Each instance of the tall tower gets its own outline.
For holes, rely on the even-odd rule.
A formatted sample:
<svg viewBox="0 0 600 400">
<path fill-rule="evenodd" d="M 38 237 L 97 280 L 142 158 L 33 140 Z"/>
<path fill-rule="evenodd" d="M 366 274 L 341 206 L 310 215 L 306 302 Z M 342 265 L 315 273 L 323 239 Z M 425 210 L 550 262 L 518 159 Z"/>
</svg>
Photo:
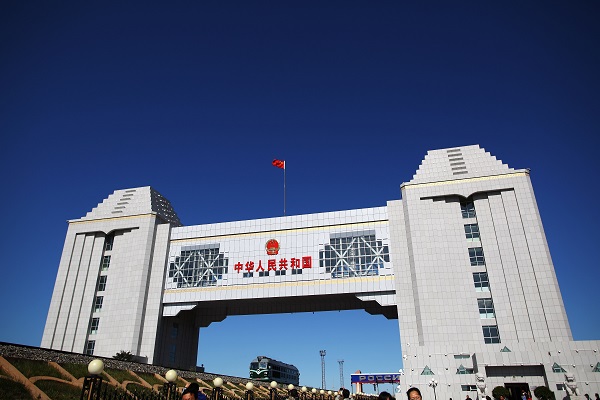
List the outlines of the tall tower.
<svg viewBox="0 0 600 400">
<path fill-rule="evenodd" d="M 160 335 L 163 284 L 165 277 L 165 255 L 167 254 L 172 227 L 182 226 L 169 201 L 149 186 L 116 191 L 81 218 L 68 221 L 68 229 L 42 340 L 42 347 L 65 351 L 91 354 L 109 357 L 121 351 L 129 351 L 141 361 L 150 362 L 164 362 L 156 357 L 156 345 Z M 195 356 L 185 356 L 178 365 L 195 366 L 196 362 Z M 191 348 L 197 347 L 197 338 L 185 344 Z"/>
<path fill-rule="evenodd" d="M 344 377 L 343 368 L 344 360 L 338 360 L 340 373 L 340 387 L 345 387 L 344 384 Z"/>
<path fill-rule="evenodd" d="M 320 350 L 321 361 L 322 377 L 322 384 L 321 388 L 324 389 L 325 389 L 326 385 L 325 376 L 325 360 L 326 350 Z"/>
</svg>

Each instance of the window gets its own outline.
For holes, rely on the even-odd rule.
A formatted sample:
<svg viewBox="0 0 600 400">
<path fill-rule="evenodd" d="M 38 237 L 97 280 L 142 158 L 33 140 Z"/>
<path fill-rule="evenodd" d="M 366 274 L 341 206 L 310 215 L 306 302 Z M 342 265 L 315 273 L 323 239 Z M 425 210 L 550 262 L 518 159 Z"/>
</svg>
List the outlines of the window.
<svg viewBox="0 0 600 400">
<path fill-rule="evenodd" d="M 244 272 L 243 274 L 243 278 L 248 278 L 253 277 L 253 273 L 251 272 Z"/>
<path fill-rule="evenodd" d="M 103 256 L 101 266 L 101 270 L 103 271 L 108 270 L 110 264 L 111 256 L 109 255 L 105 256 Z"/>
<path fill-rule="evenodd" d="M 298 274 L 302 274 L 302 269 L 292 269 L 291 271 L 292 275 Z"/>
<path fill-rule="evenodd" d="M 108 277 L 104 275 L 99 277 L 98 282 L 97 291 L 99 292 L 104 291 L 106 287 L 107 278 Z"/>
<path fill-rule="evenodd" d="M 86 342 L 86 347 L 85 345 L 84 353 L 87 355 L 93 355 L 94 353 L 95 344 L 95 340 L 90 340 Z"/>
<path fill-rule="evenodd" d="M 112 250 L 113 246 L 114 239 L 114 235 L 110 235 L 105 237 L 105 250 L 108 251 Z"/>
<path fill-rule="evenodd" d="M 481 272 L 479 273 L 473 273 L 473 278 L 476 291 L 477 292 L 488 292 L 490 291 L 488 275 L 487 272 Z"/>
<path fill-rule="evenodd" d="M 96 334 L 98 330 L 99 322 L 99 318 L 92 318 L 90 326 L 90 334 Z"/>
<path fill-rule="evenodd" d="M 460 203 L 462 216 L 464 218 L 472 218 L 476 216 L 474 204 L 472 201 L 466 202 L 468 201 L 464 201 Z"/>
<path fill-rule="evenodd" d="M 422 372 L 421 371 L 421 375 L 435 375 L 431 369 L 426 365 Z"/>
<path fill-rule="evenodd" d="M 478 224 L 467 224 L 465 225 L 464 226 L 465 234 L 467 239 L 471 240 L 480 238 L 479 227 L 478 229 Z"/>
<path fill-rule="evenodd" d="M 228 273 L 228 259 L 220 250 L 219 244 L 205 245 L 183 248 L 177 256 L 173 257 L 169 265 L 168 280 L 178 288 L 216 286 L 219 280 Z"/>
<path fill-rule="evenodd" d="M 552 367 L 552 371 L 555 373 L 563 373 L 567 371 L 555 362 Z"/>
<path fill-rule="evenodd" d="M 95 297 L 94 306 L 94 312 L 98 312 L 101 310 L 103 303 L 103 296 L 97 296 Z"/>
<path fill-rule="evenodd" d="M 269 271 L 259 271 L 259 277 L 262 277 L 269 276 Z"/>
<path fill-rule="evenodd" d="M 467 359 L 471 357 L 469 354 L 455 354 L 454 357 L 456 359 Z"/>
<path fill-rule="evenodd" d="M 275 276 L 277 276 L 286 275 L 286 271 L 284 270 L 276 270 L 275 272 Z"/>
<path fill-rule="evenodd" d="M 384 267 L 384 263 L 390 262 L 389 247 L 381 240 L 376 238 L 375 231 L 366 231 L 361 232 L 354 232 L 335 234 L 330 235 L 329 243 L 325 243 L 323 249 L 319 251 L 319 257 L 320 267 L 325 267 L 325 272 L 330 273 L 332 278 L 345 278 L 371 276 L 375 276 L 379 275 L 379 269 Z"/>
<path fill-rule="evenodd" d="M 600 372 L 600 362 L 598 362 L 593 369 L 592 372 Z"/>
<path fill-rule="evenodd" d="M 171 344 L 169 347 L 168 357 L 170 362 L 173 363 L 175 362 L 176 352 L 176 344 Z"/>
<path fill-rule="evenodd" d="M 471 266 L 476 266 L 485 265 L 485 260 L 483 251 L 482 247 L 473 247 L 475 248 L 470 248 L 468 249 Z"/>
<path fill-rule="evenodd" d="M 476 391 L 477 389 L 475 385 L 461 385 L 461 390 L 465 392 L 469 392 Z"/>
<path fill-rule="evenodd" d="M 484 326 L 482 327 L 483 329 L 484 341 L 486 344 L 498 343 L 502 342 L 500 340 L 498 328 L 497 326 Z"/>
<path fill-rule="evenodd" d="M 478 306 L 479 308 L 480 318 L 484 319 L 489 318 L 495 318 L 493 303 L 492 299 L 478 299 Z"/>
<path fill-rule="evenodd" d="M 472 374 L 474 373 L 474 369 L 472 368 L 466 368 L 461 364 L 458 368 L 456 374 Z"/>
</svg>

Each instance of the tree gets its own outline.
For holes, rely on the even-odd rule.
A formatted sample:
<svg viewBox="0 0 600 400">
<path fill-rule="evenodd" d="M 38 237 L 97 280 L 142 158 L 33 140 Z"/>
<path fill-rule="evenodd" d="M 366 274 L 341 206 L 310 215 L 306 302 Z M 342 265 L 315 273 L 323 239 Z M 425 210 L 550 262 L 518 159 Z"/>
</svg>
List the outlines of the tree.
<svg viewBox="0 0 600 400">
<path fill-rule="evenodd" d="M 534 394 L 537 399 L 544 400 L 555 400 L 555 396 L 554 392 L 549 389 L 548 387 L 544 386 L 539 386 L 534 389 Z"/>
<path fill-rule="evenodd" d="M 499 400 L 500 396 L 504 396 L 505 400 L 510 398 L 510 393 L 508 389 L 507 389 L 503 386 L 498 386 L 493 389 L 492 394 L 493 398 Z"/>
<path fill-rule="evenodd" d="M 123 361 L 132 361 L 134 356 L 131 352 L 122 350 L 119 352 L 114 356 L 112 357 L 116 360 Z"/>
</svg>

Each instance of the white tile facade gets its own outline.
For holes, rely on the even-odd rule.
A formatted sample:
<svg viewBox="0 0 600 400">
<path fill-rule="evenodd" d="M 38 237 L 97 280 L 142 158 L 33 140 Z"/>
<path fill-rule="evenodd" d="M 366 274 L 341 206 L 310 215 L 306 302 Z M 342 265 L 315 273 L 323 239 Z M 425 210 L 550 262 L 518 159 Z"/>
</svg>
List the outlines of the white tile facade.
<svg viewBox="0 0 600 400">
<path fill-rule="evenodd" d="M 573 341 L 529 176 L 529 171 L 511 169 L 477 145 L 429 151 L 411 181 L 401 185 L 402 200 L 389 201 L 385 207 L 182 227 L 170 203 L 151 187 L 117 190 L 82 219 L 70 221 L 41 346 L 82 353 L 93 340 L 93 353 L 109 357 L 124 349 L 154 363 L 187 368 L 195 365 L 197 355 L 188 352 L 198 345 L 198 330 L 229 315 L 332 310 L 361 308 L 399 320 L 404 370 L 402 389 L 417 385 L 429 398 L 427 382 L 435 377 L 439 399 L 477 397 L 475 372 L 482 374 L 488 395 L 498 385 L 519 389 L 547 385 L 563 398 L 564 372 L 552 372 L 554 363 L 575 374 L 582 394 L 600 392 L 598 341 Z M 483 330 L 498 329 L 497 343 L 485 343 Z M 461 201 L 473 203 L 475 215 L 462 216 Z M 489 286 L 475 288 L 474 277 L 488 276 Z M 465 224 L 479 230 L 479 237 L 466 238 Z M 480 265 L 472 265 L 470 253 L 482 251 Z M 97 332 L 89 332 L 91 318 L 100 318 Z M 105 275 L 106 287 L 98 292 L 97 281 Z M 106 237 L 114 236 L 113 249 L 106 249 Z M 109 268 L 100 268 L 107 255 L 111 258 Z M 96 311 L 97 296 L 103 296 L 102 307 Z M 467 374 L 456 374 L 461 365 Z M 493 309 L 479 310 L 482 303 Z M 422 375 L 429 370 L 435 375 Z"/>
</svg>

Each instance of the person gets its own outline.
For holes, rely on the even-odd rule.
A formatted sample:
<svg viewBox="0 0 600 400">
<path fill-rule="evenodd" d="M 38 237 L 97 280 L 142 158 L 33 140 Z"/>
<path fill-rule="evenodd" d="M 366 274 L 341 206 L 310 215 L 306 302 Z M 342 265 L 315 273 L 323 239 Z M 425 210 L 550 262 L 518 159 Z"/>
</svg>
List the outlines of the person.
<svg viewBox="0 0 600 400">
<path fill-rule="evenodd" d="M 344 388 L 342 391 L 343 400 L 344 399 L 349 399 L 350 397 L 350 392 L 349 390 Z"/>
<path fill-rule="evenodd" d="M 465 400 L 471 400 L 470 396 L 467 394 Z"/>
<path fill-rule="evenodd" d="M 588 396 L 590 395 L 586 393 L 585 395 L 584 393 L 584 395 L 586 399 L 587 400 L 591 400 L 590 396 Z"/>
<path fill-rule="evenodd" d="M 200 400 L 208 400 L 208 398 L 206 394 L 204 393 L 202 389 L 199 389 L 197 396 L 197 399 Z"/>
<path fill-rule="evenodd" d="M 193 382 L 186 386 L 182 393 L 181 400 L 198 400 L 199 385 L 197 383 Z"/>
<path fill-rule="evenodd" d="M 288 394 L 288 400 L 298 400 L 299 396 L 297 389 L 294 388 L 290 390 Z"/>
<path fill-rule="evenodd" d="M 395 398 L 388 392 L 384 391 L 380 393 L 378 397 L 378 400 L 395 400 Z"/>
<path fill-rule="evenodd" d="M 599 393 L 595 393 L 595 400 L 600 400 L 600 396 Z"/>
<path fill-rule="evenodd" d="M 415 387 L 410 387 L 412 388 L 409 388 L 407 392 L 406 392 L 408 400 L 421 400 L 422 398 L 421 393 L 419 389 Z"/>
<path fill-rule="evenodd" d="M 340 387 L 339 391 L 336 393 L 335 400 L 343 400 L 342 395 L 343 389 L 345 388 L 341 387 Z"/>
<path fill-rule="evenodd" d="M 523 390 L 522 389 L 521 398 L 523 400 L 527 400 L 527 396 L 525 391 Z"/>
</svg>

